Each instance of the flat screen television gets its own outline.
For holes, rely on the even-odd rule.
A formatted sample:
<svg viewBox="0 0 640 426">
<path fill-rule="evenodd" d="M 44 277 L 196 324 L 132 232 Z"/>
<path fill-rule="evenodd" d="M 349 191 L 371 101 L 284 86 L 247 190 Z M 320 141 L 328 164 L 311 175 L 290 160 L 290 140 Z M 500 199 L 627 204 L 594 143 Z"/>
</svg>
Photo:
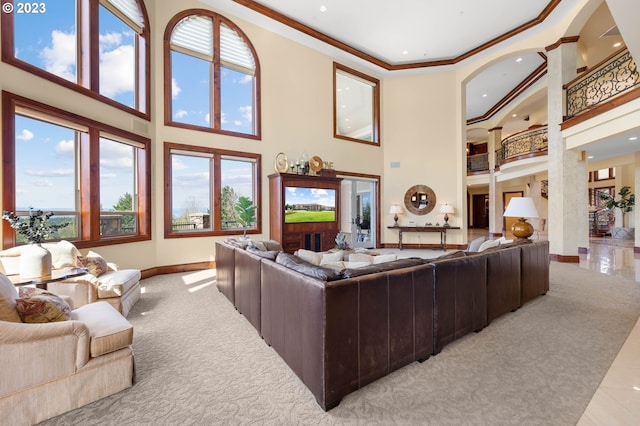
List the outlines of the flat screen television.
<svg viewBox="0 0 640 426">
<path fill-rule="evenodd" d="M 285 210 L 284 223 L 303 223 L 326 222 L 332 222 L 336 221 L 336 189 L 316 188 L 287 186 L 285 189 Z"/>
</svg>

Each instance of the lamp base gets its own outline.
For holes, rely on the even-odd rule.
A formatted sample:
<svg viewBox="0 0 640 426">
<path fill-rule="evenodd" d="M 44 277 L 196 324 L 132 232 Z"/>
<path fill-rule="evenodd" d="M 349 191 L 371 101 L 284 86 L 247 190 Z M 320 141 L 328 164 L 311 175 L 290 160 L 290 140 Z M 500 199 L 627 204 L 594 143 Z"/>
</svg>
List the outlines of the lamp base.
<svg viewBox="0 0 640 426">
<path fill-rule="evenodd" d="M 444 222 L 443 227 L 450 227 L 450 224 L 448 222 L 449 219 L 448 214 L 445 214 L 444 218 L 445 224 Z"/>
<path fill-rule="evenodd" d="M 398 225 L 398 217 L 396 213 L 394 216 L 394 226 L 397 227 Z"/>
<path fill-rule="evenodd" d="M 514 236 L 520 239 L 527 239 L 533 234 L 534 230 L 533 226 L 527 222 L 525 218 L 519 218 L 512 226 L 511 230 Z"/>
</svg>

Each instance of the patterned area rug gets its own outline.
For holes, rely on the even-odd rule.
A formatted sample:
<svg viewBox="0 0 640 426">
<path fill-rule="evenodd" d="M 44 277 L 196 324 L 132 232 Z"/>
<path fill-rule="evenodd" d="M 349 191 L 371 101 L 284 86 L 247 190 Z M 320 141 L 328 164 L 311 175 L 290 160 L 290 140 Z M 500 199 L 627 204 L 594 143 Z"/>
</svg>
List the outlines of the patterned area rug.
<svg viewBox="0 0 640 426">
<path fill-rule="evenodd" d="M 442 352 L 421 364 L 413 363 L 345 397 L 338 407 L 326 413 L 316 404 L 313 396 L 277 355 L 215 287 L 215 270 L 158 276 L 143 281 L 144 294 L 128 316 L 135 327 L 134 348 L 136 360 L 137 382 L 132 388 L 45 422 L 51 425 L 134 425 L 145 424 L 180 425 L 246 424 L 277 425 L 462 425 L 575 425 L 635 322 L 640 312 L 640 284 L 585 270 L 575 265 L 551 262 L 551 292 L 494 321 L 480 333 L 469 335 L 445 347 Z"/>
</svg>

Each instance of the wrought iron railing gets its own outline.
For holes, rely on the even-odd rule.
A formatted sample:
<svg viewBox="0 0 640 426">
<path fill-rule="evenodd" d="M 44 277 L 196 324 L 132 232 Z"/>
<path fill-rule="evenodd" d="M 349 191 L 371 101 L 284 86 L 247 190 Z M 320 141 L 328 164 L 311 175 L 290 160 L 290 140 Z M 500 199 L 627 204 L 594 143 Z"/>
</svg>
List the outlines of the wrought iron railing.
<svg viewBox="0 0 640 426">
<path fill-rule="evenodd" d="M 544 126 L 518 133 L 507 138 L 501 142 L 501 147 L 497 152 L 497 164 L 501 164 L 509 160 L 525 156 L 537 155 L 542 152 L 546 152 L 548 148 L 548 126 Z"/>
<path fill-rule="evenodd" d="M 488 156 L 489 155 L 486 153 L 467 156 L 467 173 L 473 173 L 489 171 L 489 165 Z"/>
<path fill-rule="evenodd" d="M 638 85 L 640 78 L 636 64 L 626 48 L 595 68 L 566 85 L 566 114 L 568 118 L 572 117 L 616 96 Z"/>
</svg>

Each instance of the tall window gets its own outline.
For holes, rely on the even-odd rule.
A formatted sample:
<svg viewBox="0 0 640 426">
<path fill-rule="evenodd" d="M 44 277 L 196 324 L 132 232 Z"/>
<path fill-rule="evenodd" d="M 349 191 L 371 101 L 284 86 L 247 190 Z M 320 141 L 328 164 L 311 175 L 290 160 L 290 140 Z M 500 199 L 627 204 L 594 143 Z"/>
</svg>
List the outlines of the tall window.
<svg viewBox="0 0 640 426">
<path fill-rule="evenodd" d="M 15 4 L 13 13 L 2 13 L 2 26 L 8 30 L 2 41 L 2 59 L 6 62 L 70 88 L 77 90 L 145 118 L 149 118 L 149 83 L 146 77 L 149 73 L 148 46 L 149 32 L 146 23 L 146 11 L 141 0 L 56 0 L 45 2 Z M 18 13 L 21 4 L 26 8 L 27 4 L 31 13 Z"/>
<path fill-rule="evenodd" d="M 334 63 L 334 137 L 347 140 L 378 145 L 380 141 L 379 136 L 380 106 L 380 95 L 379 80 L 336 63 Z"/>
<path fill-rule="evenodd" d="M 170 143 L 165 143 L 165 186 L 169 188 L 170 196 L 165 199 L 165 237 L 225 235 L 242 233 L 241 227 L 237 222 L 237 214 L 234 207 L 239 197 L 244 196 L 252 200 L 255 205 L 260 205 L 260 155 Z M 255 224 L 248 232 L 257 233 L 261 232 L 260 213 Z"/>
<path fill-rule="evenodd" d="M 70 223 L 54 237 L 75 241 L 79 247 L 145 240 L 150 239 L 150 219 L 149 140 L 3 91 L 3 156 L 6 165 L 3 169 L 3 210 L 14 211 L 20 215 L 28 215 L 30 208 L 54 212 L 53 219 Z M 15 233 L 3 223 L 3 247 L 10 247 L 16 244 Z"/>
<path fill-rule="evenodd" d="M 165 53 L 165 59 L 169 64 L 165 87 L 166 124 L 258 139 L 260 138 L 259 108 L 259 66 L 256 54 L 248 39 L 237 26 L 225 18 L 212 12 L 200 11 L 185 11 L 175 17 L 168 25 L 168 49 Z"/>
</svg>

